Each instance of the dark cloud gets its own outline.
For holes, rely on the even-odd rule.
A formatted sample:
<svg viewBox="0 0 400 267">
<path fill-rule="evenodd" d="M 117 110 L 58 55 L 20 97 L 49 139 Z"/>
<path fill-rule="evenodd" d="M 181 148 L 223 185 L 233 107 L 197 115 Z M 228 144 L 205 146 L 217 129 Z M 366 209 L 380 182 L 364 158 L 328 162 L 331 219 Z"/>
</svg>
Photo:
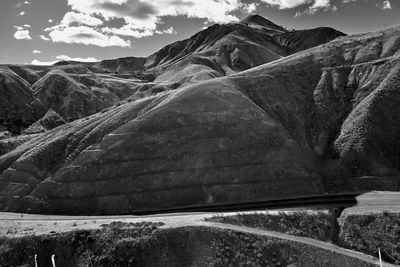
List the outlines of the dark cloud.
<svg viewBox="0 0 400 267">
<path fill-rule="evenodd" d="M 95 5 L 95 8 L 101 9 L 105 9 L 111 11 L 112 11 L 122 16 L 127 16 L 132 18 L 141 19 L 146 19 L 153 15 L 157 14 L 157 10 L 151 5 L 147 3 L 138 1 L 139 0 L 130 0 L 126 3 L 120 4 L 111 3 L 111 2 L 100 3 Z"/>
<path fill-rule="evenodd" d="M 72 37 L 77 38 L 88 38 L 86 39 L 96 38 L 96 36 L 92 34 L 88 33 L 76 33 L 78 34 L 73 34 Z"/>
<path fill-rule="evenodd" d="M 172 2 L 171 0 L 171 5 L 178 6 L 186 6 L 190 7 L 194 5 L 193 2 L 184 1 L 180 0 L 173 0 Z"/>
</svg>

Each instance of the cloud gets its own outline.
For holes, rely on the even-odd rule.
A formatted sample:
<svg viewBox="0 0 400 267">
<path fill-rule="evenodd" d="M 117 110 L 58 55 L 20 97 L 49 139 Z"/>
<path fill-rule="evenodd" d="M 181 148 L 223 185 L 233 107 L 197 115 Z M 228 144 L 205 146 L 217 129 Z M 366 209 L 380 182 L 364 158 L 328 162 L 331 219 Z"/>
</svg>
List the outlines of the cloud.
<svg viewBox="0 0 400 267">
<path fill-rule="evenodd" d="M 169 29 L 161 30 L 156 30 L 156 33 L 159 34 L 177 34 L 177 31 L 172 27 L 167 28 Z"/>
<path fill-rule="evenodd" d="M 31 3 L 29 1 L 25 1 L 25 2 L 14 4 L 14 7 L 17 8 L 22 8 L 24 4 L 25 5 L 29 5 Z"/>
<path fill-rule="evenodd" d="M 136 38 L 141 38 L 145 37 L 152 36 L 155 34 L 175 34 L 177 33 L 173 27 L 169 27 L 168 29 L 163 30 L 159 30 L 139 29 L 131 29 L 129 24 L 119 28 L 112 28 L 106 27 L 102 28 L 102 31 L 106 33 L 113 33 L 119 35 L 128 36 Z"/>
<path fill-rule="evenodd" d="M 48 22 L 51 23 L 53 22 L 53 19 L 48 19 Z"/>
<path fill-rule="evenodd" d="M 32 39 L 30 35 L 29 34 L 29 30 L 17 30 L 14 35 L 14 38 L 18 40 L 27 39 L 25 40 L 30 40 Z"/>
<path fill-rule="evenodd" d="M 38 54 L 43 53 L 39 50 L 33 50 L 32 53 L 34 54 Z"/>
<path fill-rule="evenodd" d="M 74 26 L 70 27 L 52 30 L 49 34 L 50 39 L 54 42 L 75 43 L 80 44 L 101 46 L 102 47 L 116 46 L 125 47 L 130 47 L 131 44 L 129 40 L 125 40 L 117 36 L 113 35 L 109 35 L 99 32 L 92 28 L 85 26 Z"/>
<path fill-rule="evenodd" d="M 97 62 L 98 60 L 97 58 L 91 57 L 84 58 L 78 57 L 73 58 L 66 55 L 59 55 L 55 57 L 58 60 L 50 61 L 41 61 L 36 59 L 32 60 L 31 64 L 36 65 L 52 65 L 60 61 L 69 61 L 88 62 Z M 35 50 L 33 51 L 37 51 L 39 50 Z"/>
<path fill-rule="evenodd" d="M 389 0 L 385 1 L 383 1 L 381 9 L 382 8 L 383 10 L 392 9 L 391 4 Z"/>
<path fill-rule="evenodd" d="M 50 41 L 50 39 L 44 35 L 39 35 L 40 39 L 44 40 L 45 41 Z"/>
<path fill-rule="evenodd" d="M 302 5 L 309 4 L 315 2 L 312 0 L 260 0 L 263 2 L 268 4 L 272 6 L 278 7 L 280 9 L 289 9 L 297 7 Z"/>
<path fill-rule="evenodd" d="M 98 32 L 109 35 L 113 34 L 123 36 L 128 36 L 136 38 L 140 38 L 157 34 L 172 34 L 177 32 L 172 28 L 165 30 L 160 30 L 159 26 L 162 22 L 163 18 L 167 16 L 184 16 L 190 18 L 195 18 L 204 19 L 208 22 L 223 23 L 233 22 L 239 20 L 234 13 L 236 11 L 243 11 L 249 13 L 254 12 L 258 5 L 254 3 L 248 4 L 243 3 L 239 0 L 143 0 L 67 0 L 69 5 L 74 12 L 69 12 L 64 16 L 63 21 L 57 26 L 62 26 L 66 28 L 67 22 L 71 21 L 93 27 Z M 124 25 L 118 28 L 112 27 L 98 27 L 101 25 L 100 21 L 108 22 L 116 19 L 121 19 L 125 22 Z M 87 17 L 87 20 L 81 19 L 70 19 L 77 17 Z M 96 23 L 87 23 L 93 19 L 97 20 Z M 102 17 L 101 21 L 98 17 Z"/>
<path fill-rule="evenodd" d="M 96 62 L 99 60 L 93 57 L 89 57 L 85 58 L 78 57 L 72 58 L 66 55 L 60 55 L 55 57 L 57 58 L 57 59 L 65 61 L 71 61 L 88 62 Z"/>
<path fill-rule="evenodd" d="M 239 20 L 232 12 L 239 10 L 243 5 L 240 0 L 153 0 L 84 0 L 67 0 L 73 10 L 88 14 L 101 14 L 107 20 L 114 18 L 122 18 L 132 27 L 140 28 L 155 29 L 163 16 L 185 16 L 191 18 L 196 18 L 205 19 L 211 22 L 220 23 L 225 23 Z"/>
<path fill-rule="evenodd" d="M 87 14 L 81 13 L 71 12 L 67 12 L 61 21 L 59 26 L 63 26 L 66 27 L 70 25 L 75 23 L 80 25 L 97 26 L 103 24 L 103 21 L 97 18 Z"/>
<path fill-rule="evenodd" d="M 47 66 L 52 65 L 57 62 L 59 61 L 40 61 L 36 59 L 34 59 L 31 63 L 31 64 L 36 65 L 42 65 Z"/>
<path fill-rule="evenodd" d="M 27 14 L 23 11 L 22 11 L 17 15 L 21 16 L 25 16 L 23 15 Z"/>
<path fill-rule="evenodd" d="M 331 2 L 339 3 L 341 1 L 346 4 L 357 0 L 335 0 L 337 1 L 329 0 L 260 0 L 263 2 L 271 6 L 275 7 L 279 9 L 285 9 L 304 8 L 297 11 L 295 17 L 297 17 L 305 14 L 310 15 L 314 14 L 319 11 L 336 11 L 337 7 Z"/>
<path fill-rule="evenodd" d="M 118 35 L 134 37 L 135 38 L 139 38 L 151 36 L 155 33 L 154 32 L 153 30 L 143 29 L 131 29 L 129 24 L 124 26 L 120 28 L 114 28 L 106 27 L 102 28 L 102 31 L 105 33 L 113 33 Z"/>
<path fill-rule="evenodd" d="M 337 7 L 331 4 L 330 1 L 331 0 L 315 0 L 315 1 L 305 12 L 305 14 L 311 15 L 314 14 L 319 11 L 336 11 L 337 9 Z"/>
<path fill-rule="evenodd" d="M 319 11 L 336 11 L 337 7 L 332 4 L 333 0 L 260 0 L 263 2 L 280 9 L 290 9 L 302 7 L 307 8 L 303 11 L 296 11 L 296 17 L 305 14 L 309 15 L 314 14 Z M 344 3 L 349 3 L 357 0 L 340 0 Z M 336 1 L 337 3 L 341 1 Z"/>
<path fill-rule="evenodd" d="M 243 4 L 243 7 L 242 7 L 245 12 L 248 13 L 254 13 L 257 9 L 259 5 L 259 3 L 252 3 L 248 4 Z"/>
<path fill-rule="evenodd" d="M 29 28 L 32 26 L 30 25 L 26 24 L 22 26 L 13 26 L 13 28 L 17 29 L 19 31 L 26 29 L 24 28 Z"/>
</svg>

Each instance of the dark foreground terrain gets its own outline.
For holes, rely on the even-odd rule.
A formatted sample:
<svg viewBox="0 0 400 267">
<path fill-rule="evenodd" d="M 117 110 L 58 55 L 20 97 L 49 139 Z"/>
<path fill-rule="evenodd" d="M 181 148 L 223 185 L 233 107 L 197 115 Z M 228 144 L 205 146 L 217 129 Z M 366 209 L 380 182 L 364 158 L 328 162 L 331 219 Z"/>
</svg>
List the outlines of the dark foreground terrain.
<svg viewBox="0 0 400 267">
<path fill-rule="evenodd" d="M 100 230 L 84 231 L 76 231 L 67 233 L 38 236 L 29 236 L 11 239 L 3 238 L 0 242 L 0 259 L 3 266 L 33 266 L 35 254 L 39 255 L 38 260 L 40 266 L 51 266 L 50 258 L 52 254 L 56 255 L 57 266 L 309 266 L 375 266 L 372 259 L 368 262 L 354 257 L 304 244 L 245 232 L 209 227 L 196 226 L 164 229 L 157 229 L 157 223 L 145 223 L 143 226 L 119 223 L 115 223 L 104 227 Z"/>
<path fill-rule="evenodd" d="M 51 255 L 55 255 L 57 266 L 288 266 L 338 266 L 379 266 L 377 247 L 381 249 L 383 260 L 383 266 L 398 266 L 398 233 L 400 205 L 399 193 L 385 192 L 374 192 L 357 197 L 357 204 L 344 210 L 341 214 L 329 204 L 319 206 L 319 209 L 299 209 L 219 213 L 182 213 L 139 216 L 59 216 L 7 213 L 0 213 L 0 259 L 3 266 L 34 266 L 34 254 L 38 255 L 39 266 L 50 266 Z"/>
<path fill-rule="evenodd" d="M 240 225 L 281 232 L 288 234 L 307 237 L 335 244 L 339 246 L 361 252 L 378 257 L 378 248 L 380 248 L 382 257 L 386 261 L 391 263 L 400 264 L 400 246 L 399 242 L 400 238 L 400 213 L 384 211 L 380 213 L 354 214 L 350 212 L 345 214 L 339 218 L 337 218 L 334 210 L 321 212 L 297 212 L 287 213 L 283 212 L 276 214 L 240 214 L 233 216 L 218 216 L 208 219 L 217 222 Z"/>
</svg>

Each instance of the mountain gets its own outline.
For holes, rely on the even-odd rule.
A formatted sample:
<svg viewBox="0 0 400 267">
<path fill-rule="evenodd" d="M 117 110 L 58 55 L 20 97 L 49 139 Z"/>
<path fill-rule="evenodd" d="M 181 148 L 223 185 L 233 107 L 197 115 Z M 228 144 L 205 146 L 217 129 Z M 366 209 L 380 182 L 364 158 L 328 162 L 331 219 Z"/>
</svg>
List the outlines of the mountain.
<svg viewBox="0 0 400 267">
<path fill-rule="evenodd" d="M 142 73 L 157 76 L 153 81 L 135 81 L 136 86 L 118 102 L 100 111 L 48 130 L 20 145 L 0 158 L 0 209 L 7 211 L 70 214 L 119 214 L 178 207 L 256 201 L 337 192 L 357 192 L 365 190 L 399 190 L 399 149 L 400 123 L 398 114 L 400 61 L 400 27 L 380 32 L 351 36 L 345 36 L 335 31 L 331 33 L 336 38 L 324 44 L 294 53 L 298 49 L 328 40 L 323 32 L 330 33 L 326 27 L 303 32 L 304 36 L 287 32 L 263 33 L 276 27 L 267 22 L 249 19 L 232 25 L 216 25 L 186 40 L 171 45 L 146 59 Z M 105 76 L 112 80 L 121 75 L 139 75 L 140 71 L 134 65 L 132 72 L 118 73 L 95 72 L 97 62 L 78 66 L 73 62 L 52 67 L 33 87 L 36 97 L 41 90 L 51 90 L 52 86 L 43 86 L 50 75 L 62 75 L 73 88 L 66 91 L 83 90 L 89 96 Z M 247 42 L 271 51 L 279 48 L 287 54 L 260 65 L 242 70 L 230 68 L 227 60 L 233 53 L 217 55 L 228 41 L 235 49 Z M 254 62 L 258 60 L 249 53 L 243 58 Z M 190 78 L 183 82 L 184 74 Z M 109 64 L 114 70 L 118 65 Z"/>
<path fill-rule="evenodd" d="M 34 99 L 33 93 L 28 82 L 19 76 L 6 66 L 0 66 L 0 123 L 9 130 L 14 132 L 18 132 L 25 127 L 28 126 L 36 120 L 36 109 L 33 103 Z"/>
</svg>

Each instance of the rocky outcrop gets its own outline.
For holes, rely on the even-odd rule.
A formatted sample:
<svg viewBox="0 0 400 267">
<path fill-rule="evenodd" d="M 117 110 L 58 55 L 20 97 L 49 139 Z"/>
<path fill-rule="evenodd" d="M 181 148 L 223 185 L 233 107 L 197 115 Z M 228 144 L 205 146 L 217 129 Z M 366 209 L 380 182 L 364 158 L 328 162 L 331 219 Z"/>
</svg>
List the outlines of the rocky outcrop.
<svg viewBox="0 0 400 267">
<path fill-rule="evenodd" d="M 40 121 L 40 125 L 46 130 L 50 130 L 66 123 L 64 119 L 57 113 L 53 110 L 50 109 Z"/>
<path fill-rule="evenodd" d="M 45 115 L 39 120 L 33 124 L 27 129 L 26 128 L 25 133 L 32 134 L 44 132 L 48 130 L 50 130 L 66 123 L 66 122 L 58 113 L 51 109 L 49 109 Z"/>
</svg>

